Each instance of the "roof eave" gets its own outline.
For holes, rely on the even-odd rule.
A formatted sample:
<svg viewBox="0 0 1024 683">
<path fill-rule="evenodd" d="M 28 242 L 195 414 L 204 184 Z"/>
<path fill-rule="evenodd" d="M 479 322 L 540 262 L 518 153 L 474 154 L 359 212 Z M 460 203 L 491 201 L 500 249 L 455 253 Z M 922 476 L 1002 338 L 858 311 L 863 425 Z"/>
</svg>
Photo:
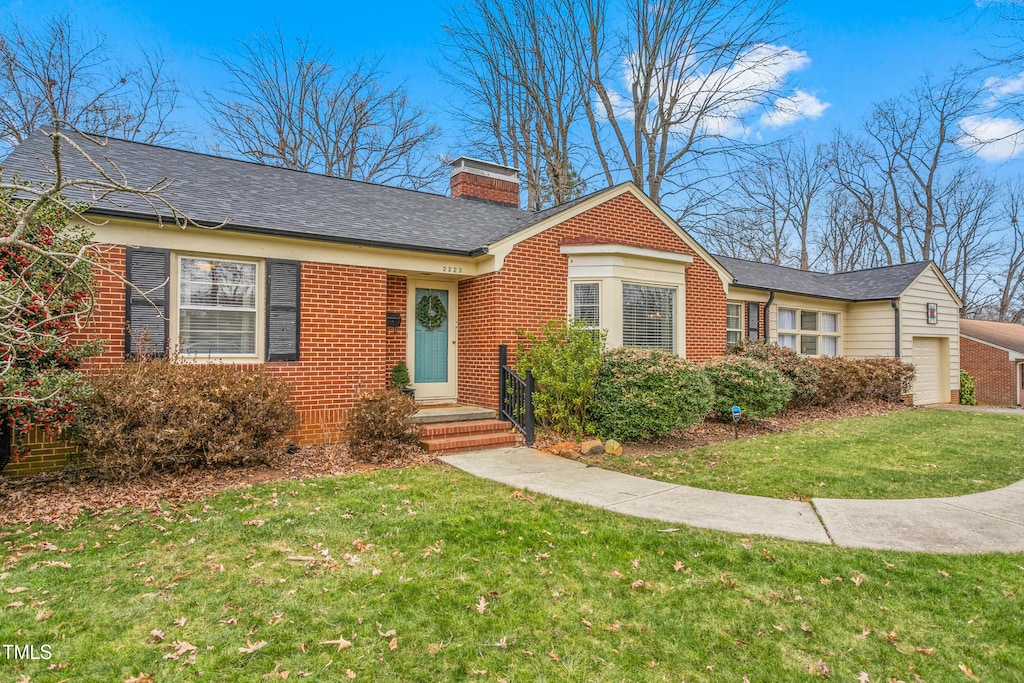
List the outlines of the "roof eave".
<svg viewBox="0 0 1024 683">
<path fill-rule="evenodd" d="M 324 242 L 359 247 L 384 249 L 453 256 L 467 258 L 473 258 L 488 254 L 487 246 L 466 250 L 459 250 L 425 246 L 415 246 L 372 240 L 365 240 L 326 235 L 306 233 L 236 224 L 222 224 L 190 219 L 190 223 L 203 228 L 287 238 L 316 242 Z M 86 213 L 107 217 L 120 218 L 153 222 L 159 221 L 169 224 L 177 224 L 173 217 L 123 210 L 115 210 L 90 207 Z"/>
<path fill-rule="evenodd" d="M 866 298 L 852 298 L 810 293 L 774 287 L 770 287 L 743 283 L 734 280 L 732 286 L 738 288 L 769 292 L 773 292 L 810 298 L 814 298 L 851 303 L 867 303 L 881 301 L 889 301 L 900 296 L 882 296 Z"/>
</svg>

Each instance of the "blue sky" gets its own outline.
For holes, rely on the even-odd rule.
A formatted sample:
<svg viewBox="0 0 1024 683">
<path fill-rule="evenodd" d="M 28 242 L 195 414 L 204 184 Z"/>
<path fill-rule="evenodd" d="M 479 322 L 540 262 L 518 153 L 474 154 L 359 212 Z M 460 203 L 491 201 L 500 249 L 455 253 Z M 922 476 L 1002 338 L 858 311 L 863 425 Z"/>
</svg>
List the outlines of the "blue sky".
<svg viewBox="0 0 1024 683">
<path fill-rule="evenodd" d="M 169 63 L 170 71 L 197 96 L 220 85 L 223 77 L 211 56 L 235 50 L 237 40 L 280 26 L 286 36 L 309 36 L 316 42 L 330 45 L 341 61 L 357 59 L 362 53 L 381 57 L 391 79 L 407 84 L 412 99 L 429 110 L 447 134 L 444 153 L 459 155 L 457 129 L 445 112 L 456 97 L 431 65 L 438 63 L 445 11 L 443 2 L 308 2 L 290 3 L 253 1 L 240 3 L 182 0 L 171 3 L 134 2 L 127 0 L 52 0 L 48 2 L 0 2 L 0 18 L 13 15 L 29 26 L 55 11 L 70 10 L 83 26 L 105 33 L 110 44 L 130 55 L 137 45 L 159 46 Z M 804 131 L 813 139 L 824 139 L 837 126 L 852 127 L 868 114 L 872 102 L 901 93 L 928 69 L 940 76 L 957 62 L 978 63 L 977 51 L 989 50 L 998 31 L 988 0 L 854 1 L 792 0 L 788 12 L 790 34 L 783 44 L 806 55 L 803 67 L 791 74 L 787 85 L 817 102 L 818 118 L 804 118 L 776 130 L 786 133 Z M 202 110 L 186 98 L 179 116 L 202 134 Z"/>
</svg>

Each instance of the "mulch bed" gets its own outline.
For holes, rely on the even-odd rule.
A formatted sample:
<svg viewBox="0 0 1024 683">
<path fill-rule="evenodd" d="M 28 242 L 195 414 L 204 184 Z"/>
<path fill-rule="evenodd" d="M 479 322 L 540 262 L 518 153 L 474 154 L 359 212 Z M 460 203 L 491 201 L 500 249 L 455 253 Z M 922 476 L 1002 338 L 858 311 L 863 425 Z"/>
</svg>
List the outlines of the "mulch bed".
<svg viewBox="0 0 1024 683">
<path fill-rule="evenodd" d="M 159 473 L 128 481 L 100 480 L 75 471 L 51 472 L 23 478 L 0 477 L 0 526 L 37 523 L 55 524 L 59 529 L 69 527 L 82 512 L 94 516 L 122 508 L 157 513 L 176 506 L 212 496 L 225 490 L 278 480 L 292 480 L 380 469 L 400 468 L 436 463 L 434 455 L 415 452 L 402 459 L 380 464 L 369 464 L 352 460 L 344 446 L 309 446 L 269 464 Z M 902 405 L 877 402 L 852 404 L 838 408 L 809 408 L 787 411 L 771 419 L 740 421 L 740 437 L 764 435 L 787 431 L 807 423 L 851 417 L 878 415 L 907 408 Z M 733 424 L 709 419 L 688 429 L 673 433 L 657 441 L 627 446 L 623 456 L 638 457 L 689 449 L 733 439 Z M 550 447 L 560 440 L 552 437 L 537 443 L 538 448 Z"/>
<path fill-rule="evenodd" d="M 311 446 L 300 448 L 296 454 L 282 456 L 269 464 L 157 473 L 133 480 L 119 481 L 100 480 L 83 473 L 65 470 L 24 477 L 0 477 L 0 526 L 37 523 L 53 524 L 60 528 L 68 528 L 81 513 L 94 516 L 122 508 L 156 513 L 185 503 L 212 496 L 225 490 L 278 480 L 293 480 L 371 470 L 400 468 L 435 463 L 434 455 L 416 452 L 402 459 L 379 464 L 369 464 L 352 460 L 344 446 Z"/>
</svg>

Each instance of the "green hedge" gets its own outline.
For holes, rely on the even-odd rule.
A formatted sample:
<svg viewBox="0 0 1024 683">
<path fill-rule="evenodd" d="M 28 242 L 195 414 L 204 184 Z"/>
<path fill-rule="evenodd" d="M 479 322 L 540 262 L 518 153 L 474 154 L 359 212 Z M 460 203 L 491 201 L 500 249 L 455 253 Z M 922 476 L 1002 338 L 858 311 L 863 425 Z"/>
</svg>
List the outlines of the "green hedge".
<svg viewBox="0 0 1024 683">
<path fill-rule="evenodd" d="M 711 385 L 699 366 L 666 351 L 629 348 L 617 348 L 605 353 L 600 367 L 593 406 L 591 413 L 597 432 L 603 437 L 629 442 L 655 439 L 675 429 L 686 428 L 700 421 L 710 410 L 712 394 Z"/>
<path fill-rule="evenodd" d="M 745 416 L 756 418 L 772 417 L 785 407 L 793 392 L 793 385 L 783 374 L 766 363 L 752 358 L 734 355 L 713 359 L 705 364 L 704 370 L 714 389 L 713 409 L 723 417 L 729 416 L 733 405 L 739 405 Z"/>
</svg>

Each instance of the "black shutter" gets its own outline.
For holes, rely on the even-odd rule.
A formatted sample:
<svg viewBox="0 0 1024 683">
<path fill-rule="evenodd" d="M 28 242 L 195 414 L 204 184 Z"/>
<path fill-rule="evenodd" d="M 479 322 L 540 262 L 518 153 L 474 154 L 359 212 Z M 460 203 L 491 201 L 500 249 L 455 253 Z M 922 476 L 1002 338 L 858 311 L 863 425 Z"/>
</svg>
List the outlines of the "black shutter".
<svg viewBox="0 0 1024 683">
<path fill-rule="evenodd" d="M 126 309 L 127 324 L 125 345 L 126 355 L 144 354 L 161 356 L 166 355 L 168 348 L 168 315 L 170 260 L 170 251 L 162 249 L 129 247 L 126 251 Z"/>
<path fill-rule="evenodd" d="M 749 302 L 746 304 L 747 314 L 747 338 L 751 340 L 757 340 L 761 339 L 760 328 L 759 304 L 755 302 Z"/>
<path fill-rule="evenodd" d="M 297 261 L 273 260 L 267 259 L 266 264 L 267 296 L 266 315 L 266 361 L 295 361 L 299 359 L 300 299 L 300 278 L 301 264 Z"/>
</svg>

